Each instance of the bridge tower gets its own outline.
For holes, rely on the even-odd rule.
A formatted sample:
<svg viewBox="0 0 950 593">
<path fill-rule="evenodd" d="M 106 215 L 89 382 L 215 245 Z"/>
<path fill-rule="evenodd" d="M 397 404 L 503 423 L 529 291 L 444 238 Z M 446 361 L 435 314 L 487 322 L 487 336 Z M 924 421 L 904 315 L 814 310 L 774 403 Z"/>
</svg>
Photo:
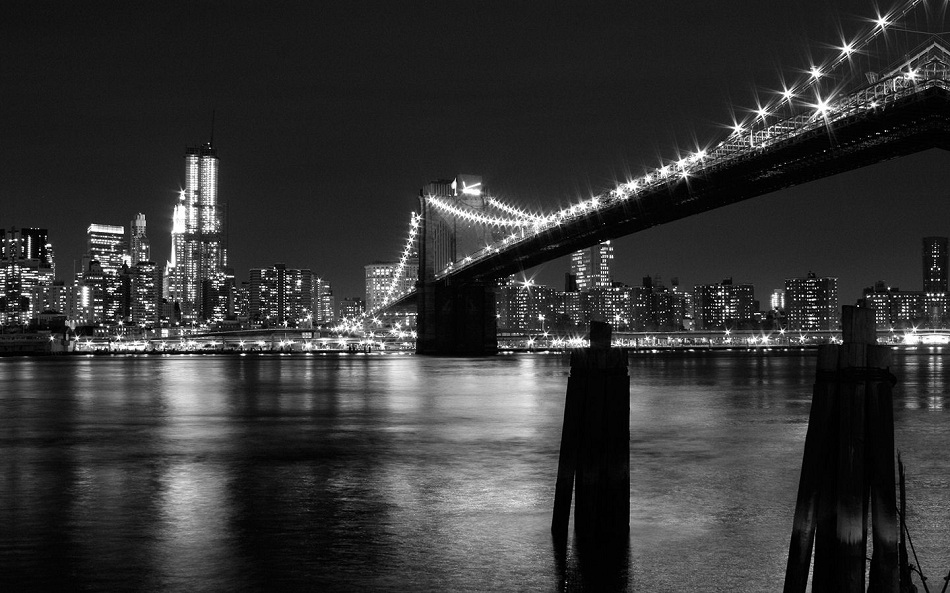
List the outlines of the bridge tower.
<svg viewBox="0 0 950 593">
<path fill-rule="evenodd" d="M 497 350 L 494 283 L 468 281 L 460 283 L 440 278 L 441 273 L 466 254 L 472 253 L 495 240 L 488 229 L 438 209 L 429 201 L 434 197 L 470 210 L 480 210 L 486 208 L 486 200 L 483 196 L 481 176 L 459 175 L 453 180 L 434 181 L 420 191 L 421 228 L 419 242 L 419 279 L 417 287 L 417 332 L 416 351 L 421 354 L 480 356 L 494 354 Z"/>
</svg>

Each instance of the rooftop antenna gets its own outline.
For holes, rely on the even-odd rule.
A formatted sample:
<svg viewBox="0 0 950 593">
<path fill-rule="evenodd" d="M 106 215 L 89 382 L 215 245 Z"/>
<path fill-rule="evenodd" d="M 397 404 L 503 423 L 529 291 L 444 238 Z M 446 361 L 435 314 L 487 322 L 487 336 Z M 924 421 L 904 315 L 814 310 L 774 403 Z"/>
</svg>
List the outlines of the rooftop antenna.
<svg viewBox="0 0 950 593">
<path fill-rule="evenodd" d="M 213 109 L 212 111 L 211 130 L 210 136 L 209 147 L 213 147 L 214 133 L 215 110 Z"/>
</svg>

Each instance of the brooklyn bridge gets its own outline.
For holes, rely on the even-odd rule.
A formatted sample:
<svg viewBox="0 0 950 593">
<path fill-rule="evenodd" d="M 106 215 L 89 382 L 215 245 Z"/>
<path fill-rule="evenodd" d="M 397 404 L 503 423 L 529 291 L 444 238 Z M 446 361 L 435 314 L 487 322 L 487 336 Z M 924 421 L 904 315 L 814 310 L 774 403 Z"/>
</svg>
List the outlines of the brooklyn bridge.
<svg viewBox="0 0 950 593">
<path fill-rule="evenodd" d="M 485 192 L 480 176 L 466 175 L 426 185 L 419 194 L 419 210 L 411 214 L 410 231 L 384 302 L 372 315 L 414 306 L 418 313 L 417 352 L 443 354 L 486 354 L 497 350 L 493 288 L 499 279 L 593 245 L 797 185 L 932 148 L 947 149 L 950 142 L 950 43 L 944 34 L 909 30 L 902 20 L 923 7 L 921 0 L 911 0 L 892 12 L 876 18 L 851 41 L 844 43 L 825 62 L 809 65 L 795 83 L 784 87 L 772 100 L 756 106 L 744 120 L 734 121 L 724 137 L 667 160 L 658 166 L 587 199 L 548 212 L 530 212 Z M 419 280 L 414 288 L 400 293 L 408 264 L 418 254 Z"/>
</svg>

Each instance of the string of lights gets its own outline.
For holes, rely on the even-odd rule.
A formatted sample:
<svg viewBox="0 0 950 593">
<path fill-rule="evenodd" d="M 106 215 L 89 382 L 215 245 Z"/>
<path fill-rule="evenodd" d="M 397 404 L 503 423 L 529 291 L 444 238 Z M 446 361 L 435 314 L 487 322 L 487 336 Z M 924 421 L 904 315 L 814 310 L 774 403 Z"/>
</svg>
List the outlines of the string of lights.
<svg viewBox="0 0 950 593">
<path fill-rule="evenodd" d="M 505 218 L 487 215 L 477 212 L 460 208 L 450 203 L 439 197 L 431 195 L 427 197 L 427 202 L 442 211 L 453 215 L 466 221 L 490 226 L 507 227 L 521 227 L 530 226 L 531 222 L 523 218 Z"/>
<path fill-rule="evenodd" d="M 408 261 L 412 255 L 421 221 L 421 215 L 413 211 L 411 218 L 410 229 L 405 246 L 402 252 L 399 262 L 395 268 L 381 305 L 376 308 L 376 310 L 380 309 L 386 306 L 396 298 L 402 295 L 397 294 L 398 285 L 404 275 L 406 266 Z"/>
</svg>

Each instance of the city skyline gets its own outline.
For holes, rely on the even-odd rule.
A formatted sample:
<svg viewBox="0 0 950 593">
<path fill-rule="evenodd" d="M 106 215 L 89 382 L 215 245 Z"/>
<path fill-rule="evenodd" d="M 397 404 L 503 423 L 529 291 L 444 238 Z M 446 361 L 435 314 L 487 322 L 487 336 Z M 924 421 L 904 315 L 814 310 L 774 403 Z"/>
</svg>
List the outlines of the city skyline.
<svg viewBox="0 0 950 593">
<path fill-rule="evenodd" d="M 381 10 L 357 15 L 339 8 L 325 14 L 299 2 L 264 20 L 251 4 L 221 8 L 173 3 L 162 7 L 83 7 L 80 15 L 53 5 L 17 3 L 3 28 L 6 60 L 1 66 L 5 84 L 0 161 L 10 173 L 0 184 L 4 226 L 48 228 L 60 256 L 57 273 L 63 278 L 80 258 L 88 223 L 125 224 L 139 211 L 147 216 L 153 260 L 169 252 L 170 206 L 183 186 L 181 149 L 210 137 L 212 110 L 221 162 L 221 194 L 230 210 L 231 261 L 236 273 L 280 261 L 290 266 L 318 270 L 335 284 L 339 297 L 362 295 L 364 265 L 397 257 L 420 186 L 460 171 L 477 172 L 493 193 L 525 206 L 550 208 L 611 186 L 617 179 L 669 157 L 677 148 L 716 139 L 734 109 L 754 107 L 755 89 L 777 88 L 782 73 L 800 69 L 807 61 L 801 52 L 835 45 L 842 32 L 856 31 L 873 9 L 862 2 L 806 3 L 802 6 L 751 7 L 740 14 L 713 6 L 692 7 L 607 5 L 598 12 L 563 4 L 543 13 L 517 7 Z M 617 277 L 628 281 L 648 275 L 677 276 L 686 285 L 714 282 L 728 275 L 768 290 L 780 287 L 784 276 L 814 272 L 839 277 L 843 304 L 859 296 L 862 288 L 878 280 L 903 287 L 918 286 L 918 237 L 950 234 L 947 154 L 931 151 L 800 186 L 615 241 Z M 434 43 L 452 43 L 452 55 L 410 47 L 401 30 L 431 30 Z M 556 286 L 567 264 L 560 260 L 543 265 L 538 280 Z M 240 43 L 251 34 L 279 40 L 272 53 L 263 45 Z M 438 87 L 420 83 L 432 77 L 452 82 Z"/>
</svg>

